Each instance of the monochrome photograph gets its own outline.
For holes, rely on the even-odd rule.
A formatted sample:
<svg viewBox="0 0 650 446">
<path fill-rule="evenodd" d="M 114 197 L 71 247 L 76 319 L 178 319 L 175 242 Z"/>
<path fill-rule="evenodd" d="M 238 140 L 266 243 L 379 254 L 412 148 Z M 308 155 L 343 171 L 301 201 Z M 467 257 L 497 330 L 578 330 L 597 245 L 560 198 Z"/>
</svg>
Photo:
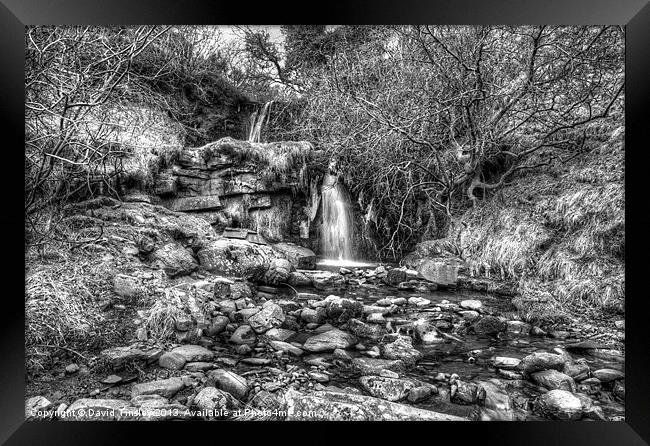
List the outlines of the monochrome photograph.
<svg viewBox="0 0 650 446">
<path fill-rule="evenodd" d="M 24 31 L 25 420 L 32 421 L 625 421 L 625 27 L 617 25 L 145 25 L 141 26 L 27 25 Z"/>
</svg>

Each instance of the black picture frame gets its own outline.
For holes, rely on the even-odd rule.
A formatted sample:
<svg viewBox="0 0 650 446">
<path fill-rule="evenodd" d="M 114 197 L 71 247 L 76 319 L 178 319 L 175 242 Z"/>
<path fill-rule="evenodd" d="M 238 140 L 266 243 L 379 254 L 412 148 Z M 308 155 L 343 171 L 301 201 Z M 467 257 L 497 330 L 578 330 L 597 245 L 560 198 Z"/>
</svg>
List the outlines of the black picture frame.
<svg viewBox="0 0 650 446">
<path fill-rule="evenodd" d="M 225 432 L 236 435 L 232 442 L 276 441 L 330 443 L 350 437 L 353 429 L 365 443 L 390 435 L 400 442 L 440 442 L 470 441 L 485 444 L 584 444 L 641 445 L 650 443 L 650 377 L 648 371 L 647 299 L 644 290 L 649 240 L 646 234 L 650 221 L 644 205 L 647 188 L 644 181 L 647 177 L 645 111 L 650 94 L 650 6 L 646 0 L 502 0 L 356 1 L 337 4 L 330 2 L 315 5 L 315 11 L 309 11 L 307 2 L 293 4 L 184 0 L 161 0 L 94 2 L 82 0 L 2 0 L 0 7 L 0 42 L 2 53 L 0 114 L 6 129 L 3 133 L 3 210 L 0 214 L 0 235 L 13 246 L 4 252 L 3 288 L 0 346 L 0 440 L 9 444 L 118 444 L 144 435 L 147 443 L 154 443 L 153 434 L 170 440 L 174 435 L 188 442 L 225 442 Z M 184 423 L 28 422 L 24 422 L 24 306 L 18 295 L 24 291 L 20 261 L 20 236 L 25 231 L 20 222 L 20 199 L 13 189 L 19 187 L 22 158 L 24 103 L 23 91 L 24 63 L 24 26 L 42 24 L 259 24 L 284 23 L 387 24 L 399 23 L 468 24 L 618 24 L 626 26 L 626 181 L 626 229 L 633 237 L 626 251 L 626 422 L 437 423 L 342 423 L 314 426 L 310 423 L 295 424 Z"/>
</svg>

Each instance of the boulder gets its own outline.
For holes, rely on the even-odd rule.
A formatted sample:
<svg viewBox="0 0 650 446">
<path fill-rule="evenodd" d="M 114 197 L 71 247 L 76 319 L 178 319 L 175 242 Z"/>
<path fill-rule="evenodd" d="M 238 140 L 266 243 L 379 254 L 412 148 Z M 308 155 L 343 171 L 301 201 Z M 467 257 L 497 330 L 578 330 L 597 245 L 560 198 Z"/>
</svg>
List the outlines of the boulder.
<svg viewBox="0 0 650 446">
<path fill-rule="evenodd" d="M 536 372 L 531 374 L 532 380 L 538 384 L 551 390 L 559 389 L 568 391 L 575 392 L 576 388 L 574 380 L 569 376 L 563 373 L 553 369 Z"/>
<path fill-rule="evenodd" d="M 474 331 L 477 335 L 494 335 L 498 333 L 506 330 L 506 322 L 502 319 L 496 316 L 486 315 L 488 316 L 484 316 L 474 323 L 472 327 Z"/>
<path fill-rule="evenodd" d="M 624 379 L 625 375 L 624 373 L 618 370 L 612 369 L 600 369 L 592 372 L 592 376 L 599 379 L 603 383 L 608 383 L 612 381 Z"/>
<path fill-rule="evenodd" d="M 423 386 L 419 386 L 411 388 L 408 393 L 408 398 L 407 396 L 408 401 L 414 403 L 418 403 L 426 400 L 434 393 L 433 390 L 436 387 L 429 385 L 425 385 Z"/>
<path fill-rule="evenodd" d="M 282 258 L 277 258 L 271 260 L 265 273 L 261 279 L 262 282 L 273 285 L 284 283 L 287 283 L 291 272 L 295 271 L 295 267 L 287 260 Z"/>
<path fill-rule="evenodd" d="M 569 421 L 579 420 L 583 416 L 582 404 L 580 399 L 567 390 L 552 390 L 540 396 L 535 403 L 535 408 L 540 414 L 556 420 Z"/>
<path fill-rule="evenodd" d="M 267 331 L 272 328 L 276 328 L 281 326 L 285 320 L 284 312 L 280 306 L 271 302 L 266 303 L 262 309 L 254 314 L 248 319 L 248 323 L 255 332 L 259 334 Z"/>
<path fill-rule="evenodd" d="M 159 366 L 163 368 L 174 370 L 181 370 L 185 365 L 187 361 L 183 355 L 177 353 L 169 352 L 165 352 L 159 359 Z"/>
<path fill-rule="evenodd" d="M 214 387 L 205 387 L 194 397 L 194 405 L 201 410 L 206 411 L 209 413 L 214 413 L 216 418 L 225 418 L 233 410 L 240 408 L 241 404 L 229 393 Z"/>
<path fill-rule="evenodd" d="M 215 387 L 229 393 L 239 400 L 244 401 L 250 389 L 247 380 L 243 377 L 233 372 L 222 369 L 216 369 L 207 373 L 207 385 Z"/>
<path fill-rule="evenodd" d="M 451 401 L 461 404 L 474 404 L 480 399 L 479 393 L 480 389 L 478 385 L 474 383 L 468 382 L 464 382 L 460 380 L 456 380 L 451 384 L 450 389 Z"/>
<path fill-rule="evenodd" d="M 198 251 L 197 255 L 201 266 L 209 272 L 218 273 L 230 276 L 236 276 L 250 278 L 263 276 L 269 268 L 272 260 L 276 259 L 278 255 L 270 246 L 255 244 L 245 240 L 224 238 L 208 243 L 207 245 Z"/>
<path fill-rule="evenodd" d="M 398 359 L 409 365 L 414 365 L 424 355 L 413 347 L 411 338 L 406 336 L 399 336 L 393 343 L 385 344 L 382 348 L 382 355 L 387 359 Z"/>
<path fill-rule="evenodd" d="M 390 401 L 399 401 L 406 398 L 410 390 L 414 388 L 415 384 L 413 382 L 403 379 L 378 376 L 362 376 L 359 380 L 361 384 L 372 396 Z"/>
<path fill-rule="evenodd" d="M 352 318 L 346 324 L 345 328 L 355 335 L 362 338 L 378 339 L 384 334 L 384 329 L 380 326 L 373 324 L 369 324 L 365 323 L 358 319 Z M 380 314 L 378 313 L 372 313 L 375 314 Z"/>
<path fill-rule="evenodd" d="M 325 391 L 309 393 L 303 393 L 289 389 L 284 396 L 287 412 L 287 421 L 405 421 L 409 420 L 418 421 L 462 421 L 466 420 L 460 417 L 416 408 L 403 404 L 396 403 L 372 397 L 350 393 Z"/>
<path fill-rule="evenodd" d="M 187 249 L 176 243 L 169 243 L 155 250 L 151 253 L 152 264 L 157 267 L 163 269 L 170 278 L 187 275 L 198 269 L 198 265 L 191 252 Z"/>
<path fill-rule="evenodd" d="M 458 279 L 458 266 L 447 262 L 438 260 L 426 259 L 420 263 L 417 269 L 418 273 L 425 279 L 438 285 L 449 286 L 456 286 Z"/>
<path fill-rule="evenodd" d="M 523 358 L 517 368 L 526 375 L 529 375 L 536 372 L 549 369 L 562 370 L 566 361 L 566 358 L 560 355 L 546 352 L 535 352 Z"/>
<path fill-rule="evenodd" d="M 480 421 L 515 421 L 515 416 L 513 404 L 511 398 L 504 385 L 502 385 L 497 379 L 479 383 L 480 405 L 481 405 L 480 414 Z"/>
<path fill-rule="evenodd" d="M 245 344 L 246 345 L 254 345 L 257 341 L 257 337 L 253 329 L 248 325 L 240 325 L 231 336 L 229 341 L 234 344 L 239 345 Z"/>
<path fill-rule="evenodd" d="M 164 397 L 170 398 L 184 387 L 184 383 L 183 380 L 177 377 L 174 377 L 166 379 L 143 383 L 134 384 L 132 388 L 132 398 L 141 395 L 160 395 Z"/>
<path fill-rule="evenodd" d="M 300 314 L 300 318 L 307 323 L 314 323 L 319 324 L 323 322 L 327 316 L 327 311 L 323 308 L 320 307 L 316 309 L 306 308 L 302 309 Z"/>
<path fill-rule="evenodd" d="M 182 345 L 170 351 L 183 357 L 187 362 L 208 361 L 212 360 L 214 356 L 214 352 L 204 347 L 197 345 Z"/>
<path fill-rule="evenodd" d="M 358 357 L 351 360 L 351 364 L 353 369 L 362 375 L 379 375 L 384 370 L 388 370 L 398 372 L 402 372 L 406 369 L 404 362 L 400 360 L 394 360 L 375 358 L 370 358 Z"/>
<path fill-rule="evenodd" d="M 224 316 L 215 316 L 210 322 L 209 326 L 207 328 L 204 332 L 206 336 L 215 336 L 223 332 L 230 321 L 228 317 Z"/>
<path fill-rule="evenodd" d="M 119 274 L 113 277 L 113 286 L 114 292 L 118 295 L 123 297 L 130 298 L 136 297 L 140 294 L 144 293 L 145 290 L 140 281 L 137 277 L 135 277 L 123 274 Z"/>
<path fill-rule="evenodd" d="M 334 351 L 336 348 L 346 349 L 354 345 L 358 340 L 352 335 L 338 329 L 333 329 L 309 338 L 307 340 L 303 345 L 303 349 L 312 352 Z"/>
<path fill-rule="evenodd" d="M 291 243 L 282 242 L 274 244 L 273 248 L 281 253 L 281 255 L 291 262 L 292 265 L 297 269 L 314 269 L 316 264 L 316 254 L 310 249 Z"/>
</svg>

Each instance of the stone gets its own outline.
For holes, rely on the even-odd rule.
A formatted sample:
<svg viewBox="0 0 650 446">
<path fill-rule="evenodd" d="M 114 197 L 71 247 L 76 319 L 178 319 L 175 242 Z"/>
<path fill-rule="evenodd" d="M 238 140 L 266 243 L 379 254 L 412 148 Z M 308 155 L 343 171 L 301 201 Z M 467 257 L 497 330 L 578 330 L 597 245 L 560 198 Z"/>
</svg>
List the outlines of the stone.
<svg viewBox="0 0 650 446">
<path fill-rule="evenodd" d="M 133 412 L 135 410 L 128 401 L 113 399 L 103 399 L 83 398 L 75 401 L 66 409 L 65 416 L 61 418 L 66 421 L 108 421 L 134 419 Z"/>
<path fill-rule="evenodd" d="M 362 376 L 359 380 L 360 383 L 372 396 L 390 401 L 399 401 L 405 399 L 412 388 L 416 385 L 408 380 L 378 376 Z"/>
<path fill-rule="evenodd" d="M 524 375 L 529 375 L 536 372 L 544 370 L 553 369 L 558 371 L 563 369 L 566 360 L 563 356 L 556 354 L 544 352 L 535 352 L 523 358 L 518 367 L 518 369 L 524 373 Z"/>
<path fill-rule="evenodd" d="M 458 279 L 458 266 L 441 261 L 426 259 L 420 263 L 417 269 L 419 275 L 425 279 L 438 285 L 449 286 L 456 286 Z"/>
<path fill-rule="evenodd" d="M 128 363 L 137 362 L 154 363 L 163 354 L 162 350 L 155 348 L 139 348 L 135 346 L 127 346 L 115 347 L 103 350 L 100 352 L 100 356 L 108 360 L 113 368 L 118 369 L 124 366 Z"/>
<path fill-rule="evenodd" d="M 289 353 L 294 356 L 302 356 L 303 350 L 288 343 L 280 341 L 270 341 L 269 343 L 276 351 L 280 351 L 284 352 Z"/>
<path fill-rule="evenodd" d="M 494 335 L 498 333 L 506 330 L 506 325 L 505 321 L 500 318 L 496 316 L 487 315 L 480 318 L 477 322 L 473 324 L 472 328 L 477 335 Z"/>
<path fill-rule="evenodd" d="M 421 344 L 428 345 L 442 343 L 446 341 L 439 333 L 436 327 L 427 321 L 423 319 L 417 319 L 413 324 L 415 337 Z"/>
<path fill-rule="evenodd" d="M 348 319 L 348 321 L 345 328 L 355 335 L 362 338 L 378 339 L 383 335 L 384 331 L 382 327 L 374 324 L 368 324 L 363 322 L 356 318 Z"/>
<path fill-rule="evenodd" d="M 338 321 L 339 323 L 343 323 L 352 318 L 357 318 L 361 316 L 363 309 L 363 303 L 354 300 L 342 298 L 335 296 L 331 296 L 335 298 L 330 300 L 329 301 L 326 307 L 327 312 L 327 316 Z"/>
<path fill-rule="evenodd" d="M 215 195 L 200 195 L 202 196 L 182 197 L 173 198 L 168 204 L 168 207 L 172 210 L 178 212 L 189 212 L 217 210 L 224 208 L 220 201 L 219 196 Z"/>
<path fill-rule="evenodd" d="M 345 350 L 341 349 L 335 349 L 333 353 L 334 358 L 346 361 L 350 361 L 352 358 Z"/>
<path fill-rule="evenodd" d="M 171 352 L 165 352 L 159 359 L 159 366 L 167 369 L 176 370 L 181 370 L 185 365 L 187 361 L 183 355 L 177 353 Z"/>
<path fill-rule="evenodd" d="M 504 385 L 500 384 L 499 380 L 494 379 L 489 381 L 479 383 L 480 406 L 481 404 L 480 415 L 480 421 L 516 421 L 512 400 Z"/>
<path fill-rule="evenodd" d="M 332 351 L 338 348 L 346 349 L 354 345 L 358 340 L 352 335 L 338 329 L 334 329 L 308 338 L 304 344 L 302 349 L 312 352 Z"/>
<path fill-rule="evenodd" d="M 204 372 L 213 369 L 215 366 L 215 364 L 211 362 L 203 362 L 199 361 L 197 362 L 190 362 L 185 365 L 184 369 L 190 372 Z"/>
<path fill-rule="evenodd" d="M 385 324 L 386 320 L 382 313 L 371 313 L 367 315 L 366 320 L 367 322 L 375 324 Z"/>
<path fill-rule="evenodd" d="M 114 375 L 110 375 L 102 380 L 100 382 L 104 384 L 113 385 L 122 382 L 122 377 L 112 374 Z"/>
<path fill-rule="evenodd" d="M 251 357 L 253 358 L 245 358 L 240 361 L 242 363 L 255 366 L 263 366 L 268 365 L 272 363 L 271 359 L 265 358 Z"/>
<path fill-rule="evenodd" d="M 480 313 L 476 311 L 471 310 L 467 310 L 465 311 L 461 311 L 460 314 L 463 318 L 463 319 L 468 321 L 471 322 L 479 318 L 480 317 Z"/>
<path fill-rule="evenodd" d="M 614 322 L 616 328 L 625 330 L 625 320 L 618 320 Z"/>
<path fill-rule="evenodd" d="M 241 405 L 231 394 L 214 387 L 205 387 L 194 397 L 194 404 L 198 409 L 214 413 L 217 418 L 225 418 L 229 413 L 229 411 L 234 410 L 241 407 Z"/>
<path fill-rule="evenodd" d="M 216 369 L 207 373 L 207 385 L 215 387 L 229 393 L 239 400 L 244 402 L 250 389 L 247 379 L 233 372 L 222 369 Z"/>
<path fill-rule="evenodd" d="M 351 365 L 353 369 L 362 375 L 380 375 L 383 369 L 397 372 L 402 372 L 406 369 L 404 362 L 400 360 L 394 360 L 374 358 L 370 358 L 356 357 L 351 360 Z"/>
<path fill-rule="evenodd" d="M 182 345 L 171 350 L 171 352 L 179 355 L 185 358 L 186 362 L 207 361 L 212 360 L 214 356 L 214 352 L 204 347 L 197 345 Z"/>
<path fill-rule="evenodd" d="M 290 389 L 284 396 L 287 412 L 287 421 L 405 421 L 409 420 L 434 421 L 464 421 L 464 418 L 416 408 L 403 404 L 391 402 L 377 398 L 350 393 L 341 392 L 321 391 L 309 393 L 303 393 Z"/>
<path fill-rule="evenodd" d="M 576 388 L 574 380 L 569 376 L 563 373 L 553 369 L 532 373 L 531 376 L 534 382 L 551 390 L 559 389 L 568 391 L 575 392 Z"/>
<path fill-rule="evenodd" d="M 379 376 L 389 378 L 398 378 L 400 377 L 399 374 L 393 371 L 385 369 L 382 369 L 379 374 Z"/>
<path fill-rule="evenodd" d="M 275 285 L 283 283 L 287 283 L 291 272 L 295 271 L 295 267 L 287 260 L 282 258 L 277 258 L 271 260 L 267 270 L 263 277 L 259 281 L 272 285 Z"/>
<path fill-rule="evenodd" d="M 259 312 L 261 310 L 258 308 L 244 308 L 235 312 L 235 321 L 238 321 L 249 322 L 250 317 Z"/>
<path fill-rule="evenodd" d="M 464 382 L 460 380 L 457 380 L 452 383 L 450 387 L 451 393 L 451 400 L 460 404 L 475 404 L 479 399 L 479 387 L 477 384 L 469 382 Z"/>
<path fill-rule="evenodd" d="M 28 421 L 33 418 L 40 418 L 38 412 L 46 411 L 52 407 L 53 403 L 49 400 L 43 396 L 36 396 L 27 399 L 25 405 L 25 417 Z"/>
<path fill-rule="evenodd" d="M 130 298 L 136 297 L 144 292 L 144 289 L 140 283 L 139 279 L 135 277 L 123 274 L 117 274 L 113 279 L 113 289 L 116 294 L 123 297 Z"/>
<path fill-rule="evenodd" d="M 68 374 L 73 374 L 79 371 L 80 368 L 79 367 L 76 363 L 72 363 L 65 367 L 65 372 Z"/>
<path fill-rule="evenodd" d="M 517 358 L 505 357 L 494 357 L 494 366 L 501 369 L 511 370 L 516 368 L 521 362 L 521 360 Z"/>
<path fill-rule="evenodd" d="M 146 329 L 142 327 L 135 330 L 135 336 L 138 341 L 146 341 L 148 338 L 148 334 Z"/>
<path fill-rule="evenodd" d="M 230 338 L 229 342 L 239 345 L 244 344 L 249 345 L 254 345 L 257 341 L 257 337 L 254 330 L 248 325 L 240 325 L 235 331 Z"/>
<path fill-rule="evenodd" d="M 135 397 L 139 395 L 150 395 L 154 394 L 169 398 L 171 397 L 183 388 L 184 384 L 182 379 L 175 377 L 144 383 L 134 384 L 132 388 L 132 397 Z"/>
<path fill-rule="evenodd" d="M 290 273 L 288 280 L 288 284 L 294 287 L 306 287 L 312 285 L 312 279 L 304 273 L 298 271 L 294 271 Z"/>
<path fill-rule="evenodd" d="M 582 416 L 582 405 L 581 400 L 570 392 L 565 390 L 558 390 L 552 390 L 540 396 L 535 403 L 536 410 L 541 414 L 557 420 L 570 421 L 579 420 Z"/>
<path fill-rule="evenodd" d="M 387 359 L 397 359 L 401 360 L 408 365 L 413 365 L 422 358 L 423 354 L 417 350 L 412 345 L 412 341 L 410 337 L 403 336 L 399 336 L 393 343 L 385 344 L 382 348 L 382 355 Z"/>
<path fill-rule="evenodd" d="M 404 291 L 408 291 L 416 289 L 417 285 L 418 284 L 410 281 L 408 282 L 400 282 L 397 286 L 398 289 Z"/>
<path fill-rule="evenodd" d="M 408 304 L 411 305 L 419 307 L 423 307 L 428 305 L 432 302 L 428 299 L 427 299 L 420 297 L 412 297 L 408 299 Z"/>
<path fill-rule="evenodd" d="M 418 386 L 410 389 L 408 395 L 408 401 L 414 403 L 418 403 L 426 400 L 433 394 L 432 389 L 433 386 Z"/>
<path fill-rule="evenodd" d="M 316 265 L 316 254 L 310 249 L 291 243 L 282 242 L 284 243 L 274 243 L 273 248 L 278 251 L 291 262 L 292 265 L 297 269 L 314 269 Z"/>
<path fill-rule="evenodd" d="M 156 250 L 150 255 L 154 265 L 164 270 L 167 275 L 171 278 L 188 275 L 198 268 L 198 264 L 194 258 L 193 254 L 185 248 L 176 243 L 169 243 Z"/>
<path fill-rule="evenodd" d="M 285 320 L 285 316 L 283 310 L 279 305 L 272 303 L 265 305 L 261 310 L 249 318 L 248 323 L 253 330 L 258 334 L 263 333 L 272 328 L 277 328 L 281 326 Z"/>
<path fill-rule="evenodd" d="M 285 341 L 295 334 L 295 331 L 282 328 L 273 328 L 265 332 L 265 335 L 268 339 L 278 341 Z"/>
<path fill-rule="evenodd" d="M 223 298 L 229 298 L 231 295 L 231 286 L 235 283 L 231 280 L 223 277 L 219 277 L 214 280 L 213 285 L 213 293 L 214 297 L 218 299 Z"/>
<path fill-rule="evenodd" d="M 272 259 L 277 258 L 278 254 L 270 246 L 255 244 L 245 240 L 222 238 L 215 241 L 210 242 L 197 252 L 200 264 L 206 271 L 231 276 L 251 278 L 256 277 L 263 277 L 270 265 Z"/>
<path fill-rule="evenodd" d="M 584 359 L 583 361 L 567 361 L 562 368 L 562 372 L 567 375 L 574 379 L 574 381 L 581 381 L 589 376 L 590 368 Z"/>
<path fill-rule="evenodd" d="M 506 333 L 516 335 L 527 335 L 530 333 L 531 327 L 530 325 L 524 322 L 515 320 L 511 320 L 506 322 Z"/>
<path fill-rule="evenodd" d="M 206 330 L 204 331 L 205 335 L 213 337 L 221 333 L 225 330 L 227 326 L 230 322 L 229 318 L 225 316 L 215 316 L 210 322 L 210 324 Z"/>
<path fill-rule="evenodd" d="M 460 302 L 460 307 L 468 310 L 472 310 L 477 311 L 481 309 L 483 305 L 482 306 L 482 301 L 478 300 L 468 299 L 470 300 L 464 300 Z"/>
<path fill-rule="evenodd" d="M 323 322 L 327 316 L 327 311 L 323 308 L 312 309 L 310 308 L 305 308 L 301 310 L 300 316 L 302 320 L 308 323 L 314 323 L 319 324 Z"/>
<path fill-rule="evenodd" d="M 624 373 L 618 370 L 612 369 L 600 369 L 592 372 L 592 376 L 599 379 L 602 383 L 608 383 L 612 381 L 624 379 L 625 375 Z"/>
<path fill-rule="evenodd" d="M 322 383 L 329 382 L 330 378 L 327 374 L 319 372 L 309 372 L 308 375 L 310 378 L 320 383 Z"/>
<path fill-rule="evenodd" d="M 393 268 L 387 272 L 386 276 L 384 280 L 388 285 L 396 286 L 400 283 L 407 281 L 407 275 L 405 271 L 399 269 Z"/>
</svg>

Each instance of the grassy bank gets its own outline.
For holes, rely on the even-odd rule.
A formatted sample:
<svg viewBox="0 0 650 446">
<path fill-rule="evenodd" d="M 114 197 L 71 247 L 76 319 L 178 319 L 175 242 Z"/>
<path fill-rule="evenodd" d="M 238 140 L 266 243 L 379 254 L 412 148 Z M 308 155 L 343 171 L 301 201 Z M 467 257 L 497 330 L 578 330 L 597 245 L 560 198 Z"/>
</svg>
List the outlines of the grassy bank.
<svg viewBox="0 0 650 446">
<path fill-rule="evenodd" d="M 472 275 L 516 282 L 521 293 L 514 302 L 526 319 L 553 322 L 579 317 L 597 318 L 624 313 L 625 282 L 624 269 L 625 224 L 624 179 L 624 130 L 619 127 L 593 151 L 584 157 L 563 165 L 519 177 L 489 200 L 485 200 L 464 215 L 463 220 L 466 224 L 457 235 Z"/>
</svg>

